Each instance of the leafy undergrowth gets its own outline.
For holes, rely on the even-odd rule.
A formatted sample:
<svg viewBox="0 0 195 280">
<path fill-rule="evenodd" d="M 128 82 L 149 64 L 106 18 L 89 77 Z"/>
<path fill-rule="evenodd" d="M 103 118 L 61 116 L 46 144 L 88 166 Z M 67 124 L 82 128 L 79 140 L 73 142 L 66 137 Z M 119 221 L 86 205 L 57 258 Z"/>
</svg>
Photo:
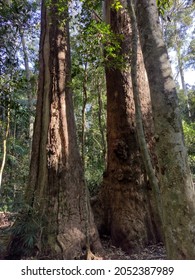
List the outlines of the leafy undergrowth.
<svg viewBox="0 0 195 280">
<path fill-rule="evenodd" d="M 161 260 L 166 259 L 166 256 L 165 249 L 162 243 L 151 245 L 150 245 L 144 249 L 140 252 L 132 254 L 128 254 L 126 253 L 120 248 L 113 246 L 109 238 L 105 238 L 102 240 L 102 244 L 104 249 L 105 254 L 103 259 L 110 260 Z M 5 250 L 7 239 L 9 237 L 6 233 L 7 231 L 13 223 L 14 218 L 16 214 L 0 212 L 0 259 L 2 259 L 2 251 Z"/>
</svg>

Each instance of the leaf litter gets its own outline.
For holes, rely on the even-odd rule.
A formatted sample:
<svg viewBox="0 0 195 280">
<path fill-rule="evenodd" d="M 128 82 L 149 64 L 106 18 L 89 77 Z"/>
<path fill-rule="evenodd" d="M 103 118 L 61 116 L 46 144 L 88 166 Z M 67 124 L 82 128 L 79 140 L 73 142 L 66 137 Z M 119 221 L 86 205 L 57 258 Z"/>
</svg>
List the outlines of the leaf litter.
<svg viewBox="0 0 195 280">
<path fill-rule="evenodd" d="M 101 240 L 105 254 L 104 252 L 104 258 L 102 259 L 109 260 L 165 260 L 166 258 L 166 253 L 164 245 L 162 243 L 154 244 L 149 245 L 139 252 L 133 253 L 127 253 L 120 248 L 113 245 L 109 237 L 106 236 Z M 14 220 L 15 214 L 11 213 L 0 212 L 0 247 L 2 250 L 0 250 L 0 259 L 2 259 L 1 256 L 2 252 L 3 248 L 5 249 L 7 237 L 7 232 L 12 225 Z"/>
</svg>

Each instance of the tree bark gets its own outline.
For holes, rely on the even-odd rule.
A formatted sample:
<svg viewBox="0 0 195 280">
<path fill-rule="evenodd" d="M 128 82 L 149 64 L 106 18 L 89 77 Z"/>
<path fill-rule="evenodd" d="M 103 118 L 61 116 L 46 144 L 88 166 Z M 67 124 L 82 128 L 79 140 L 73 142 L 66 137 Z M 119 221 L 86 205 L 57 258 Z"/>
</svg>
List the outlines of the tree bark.
<svg viewBox="0 0 195 280">
<path fill-rule="evenodd" d="M 83 81 L 82 84 L 83 93 L 82 104 L 82 125 L 81 142 L 81 153 L 84 169 L 85 171 L 85 148 L 86 142 L 85 144 L 86 132 L 86 107 L 88 99 L 87 90 L 88 71 L 88 68 L 87 61 L 84 65 Z"/>
<path fill-rule="evenodd" d="M 187 154 L 184 144 L 182 128 L 175 84 L 172 75 L 171 69 L 165 44 L 164 44 L 155 0 L 137 0 L 137 17 L 143 54 L 150 87 L 152 107 L 155 128 L 156 150 L 160 168 L 159 173 L 163 212 L 163 225 L 168 259 L 195 259 L 195 241 L 194 237 L 195 233 L 195 192 L 193 186 L 187 159 Z"/>
<path fill-rule="evenodd" d="M 2 148 L 3 153 L 1 154 L 3 154 L 0 167 L 0 194 L 1 196 L 2 182 L 3 176 L 3 172 L 5 167 L 7 154 L 7 145 L 9 133 L 10 127 L 10 113 L 11 115 L 10 108 L 10 104 L 8 104 L 7 111 L 7 121 L 5 129 L 5 135 L 3 137 L 3 150 Z"/>
<path fill-rule="evenodd" d="M 162 217 L 162 209 L 160 192 L 158 178 L 157 180 L 155 169 L 152 164 L 152 160 L 145 136 L 144 128 L 142 119 L 142 115 L 140 97 L 138 83 L 138 71 L 137 67 L 138 59 L 138 47 L 139 41 L 137 23 L 134 5 L 133 0 L 127 0 L 127 4 L 128 10 L 130 16 L 132 29 L 132 42 L 131 65 L 131 75 L 135 108 L 136 129 L 138 141 L 143 161 L 146 172 L 149 179 L 150 186 L 152 187 L 158 211 L 158 213 L 161 223 Z"/>
<path fill-rule="evenodd" d="M 128 14 L 124 8 L 117 11 L 112 5 L 112 1 L 105 1 L 105 12 L 107 23 L 109 23 L 113 32 L 118 36 L 120 35 L 120 54 L 125 60 L 124 64 L 122 68 L 116 67 L 117 61 L 110 60 L 110 65 L 105 68 L 106 73 L 107 95 L 107 168 L 104 176 L 103 185 L 100 194 L 102 205 L 104 221 L 100 221 L 99 229 L 104 232 L 111 235 L 112 242 L 116 245 L 121 247 L 128 252 L 141 249 L 150 241 L 156 239 L 156 233 L 151 222 L 149 213 L 145 177 L 139 147 L 137 140 L 135 118 L 135 111 L 131 81 L 130 73 L 129 56 L 131 52 L 131 33 L 130 20 Z M 142 95 L 141 100 L 144 118 L 148 121 L 147 116 L 150 109 L 149 90 L 145 78 L 139 78 L 140 94 Z M 142 57 L 139 55 L 139 71 L 145 73 Z"/>
<path fill-rule="evenodd" d="M 98 103 L 98 120 L 100 135 L 101 133 L 102 150 L 104 162 L 104 166 L 106 166 L 106 142 L 105 131 L 103 123 L 103 116 L 104 118 L 103 111 L 104 113 L 103 108 L 102 92 L 101 83 L 98 78 L 97 83 L 97 87 Z"/>
<path fill-rule="evenodd" d="M 73 111 L 73 105 L 70 84 L 70 54 L 68 20 L 68 14 L 67 9 L 62 12 L 57 9 L 59 1 L 52 0 L 50 4 L 46 6 L 46 1 L 42 1 L 41 39 L 40 42 L 40 67 L 36 116 L 32 147 L 32 151 L 29 183 L 26 194 L 27 200 L 32 209 L 37 212 L 41 223 L 41 228 L 36 246 L 38 247 L 38 257 L 46 257 L 50 259 L 70 259 L 79 258 L 83 253 L 87 246 L 88 239 L 90 239 L 90 247 L 95 251 L 101 249 L 97 231 L 93 219 L 93 215 L 88 204 L 88 196 L 86 196 L 82 164 L 77 145 L 75 123 Z M 86 218 L 89 224 L 86 226 Z M 16 241 L 15 246 L 19 244 Z"/>
</svg>

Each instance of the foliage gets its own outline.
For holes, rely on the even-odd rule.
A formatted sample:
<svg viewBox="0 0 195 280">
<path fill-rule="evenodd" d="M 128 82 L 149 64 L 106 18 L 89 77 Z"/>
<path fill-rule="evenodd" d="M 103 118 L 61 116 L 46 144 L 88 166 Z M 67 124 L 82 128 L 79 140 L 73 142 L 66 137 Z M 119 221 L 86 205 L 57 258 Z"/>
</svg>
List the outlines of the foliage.
<svg viewBox="0 0 195 280">
<path fill-rule="evenodd" d="M 194 58 L 194 21 L 195 3 L 187 3 L 190 1 L 180 1 L 178 0 L 174 2 L 174 5 L 170 6 L 166 11 L 166 16 L 169 16 L 171 22 L 164 22 L 164 34 L 167 45 L 170 51 L 174 51 L 177 55 L 181 61 L 183 69 L 188 69 L 189 67 L 194 68 L 195 63 Z"/>
<path fill-rule="evenodd" d="M 123 8 L 123 7 L 120 1 L 118 0 L 114 0 L 114 3 L 112 4 L 112 8 L 116 10 L 117 11 L 122 8 Z"/>
<path fill-rule="evenodd" d="M 185 79 L 185 70 L 190 68 L 193 69 L 195 64 L 194 61 L 194 34 L 193 29 L 194 21 L 193 23 L 195 5 L 190 1 L 175 1 L 174 6 L 169 8 L 167 12 L 171 17 L 171 22 L 164 24 L 165 29 L 164 33 L 166 41 L 170 51 L 175 53 L 176 70 L 178 74 L 176 77 L 178 82 L 179 77 L 182 83 L 182 89 L 178 89 L 179 97 L 179 103 L 183 121 L 184 136 L 186 145 L 188 150 L 189 162 L 191 169 L 192 173 L 195 174 L 195 157 L 194 142 L 195 136 L 194 132 L 195 110 L 195 101 L 194 88 L 186 84 Z"/>
<path fill-rule="evenodd" d="M 111 30 L 110 25 L 104 22 L 99 11 L 100 7 L 100 1 L 83 1 L 80 13 L 77 13 L 72 19 L 74 32 L 77 34 L 77 40 L 76 51 L 79 52 L 82 57 L 82 63 L 88 62 L 93 63 L 95 68 L 96 67 L 101 65 L 113 68 L 122 68 L 124 60 L 120 53 L 121 48 L 120 45 L 123 39 L 123 35 L 117 35 Z"/>
<path fill-rule="evenodd" d="M 84 88 L 86 88 L 87 100 L 84 115 L 85 113 L 85 154 L 84 158 L 85 162 L 85 176 L 86 182 L 92 196 L 96 192 L 101 182 L 103 173 L 105 168 L 105 145 L 103 137 L 105 137 L 106 130 L 105 126 L 105 110 L 106 102 L 104 70 L 105 64 L 110 66 L 117 67 L 117 60 L 119 66 L 119 57 L 115 54 L 120 51 L 120 47 L 117 36 L 111 31 L 110 26 L 102 21 L 101 18 L 100 7 L 101 1 L 83 1 L 82 8 L 76 18 L 72 17 L 72 21 L 70 22 L 70 26 L 73 26 L 71 34 L 72 74 L 72 86 L 74 94 L 74 103 L 78 140 L 80 149 L 82 152 L 82 126 L 83 119 L 82 119 L 84 99 L 83 95 Z M 111 56 L 115 60 L 115 64 L 110 61 Z M 101 102 L 102 109 L 101 110 L 99 102 Z"/>
<path fill-rule="evenodd" d="M 185 142 L 188 152 L 189 158 L 189 162 L 193 176 L 195 176 L 195 147 L 194 143 L 195 135 L 195 92 L 193 87 L 188 89 L 188 96 L 185 95 L 182 90 L 179 90 L 179 105 L 181 113 L 182 119 Z"/>
<path fill-rule="evenodd" d="M 0 1 L 0 105 L 0 164 L 2 156 L 2 137 L 5 130 L 7 107 L 11 108 L 11 125 L 9 134 L 7 158 L 3 181 L 0 205 L 0 210 L 19 211 L 23 202 L 23 195 L 28 176 L 29 164 L 29 118 L 34 112 L 29 111 L 27 97 L 27 81 L 25 73 L 20 34 L 20 28 L 24 33 L 28 48 L 29 62 L 31 69 L 30 82 L 36 90 L 38 52 L 39 22 L 40 12 L 35 1 L 12 0 L 11 5 L 7 5 L 5 1 Z M 123 36 L 118 36 L 111 31 L 110 25 L 103 22 L 101 9 L 102 1 L 83 0 L 83 1 L 76 0 L 71 3 L 71 19 L 70 23 L 72 64 L 72 83 L 78 140 L 81 149 L 81 134 L 83 98 L 83 86 L 85 75 L 85 67 L 87 63 L 87 79 L 86 83 L 87 93 L 87 101 L 85 113 L 86 120 L 85 135 L 85 176 L 87 184 L 92 195 L 94 194 L 101 183 L 102 177 L 105 167 L 105 149 L 102 136 L 102 130 L 106 139 L 106 89 L 104 73 L 104 66 L 112 68 L 123 68 L 125 58 L 121 56 L 121 50 L 120 46 Z M 193 36 L 185 40 L 192 25 L 194 3 L 189 4 L 185 1 L 180 5 L 173 6 L 180 1 L 164 0 L 157 0 L 159 12 L 165 19 L 169 16 L 172 22 L 164 22 L 166 43 L 170 49 L 180 48 L 184 69 L 188 67 L 194 68 L 194 40 Z M 192 171 L 194 172 L 194 158 L 193 137 L 195 104 L 194 99 L 194 89 L 188 88 L 188 98 L 180 90 L 180 106 L 184 123 L 184 131 L 190 159 Z M 63 14 L 67 7 L 67 0 L 60 0 L 57 6 L 59 13 Z M 122 7 L 120 1 L 115 0 L 112 7 L 117 11 Z M 98 98 L 101 93 L 102 109 L 101 113 Z M 189 119 L 187 102 L 191 110 L 191 119 Z M 175 31 L 178 35 L 178 41 L 175 45 Z M 177 27 L 175 30 L 175 22 L 177 22 Z M 51 0 L 47 2 L 51 4 Z"/>
<path fill-rule="evenodd" d="M 8 141 L 7 162 L 4 179 L 4 184 L 11 179 L 17 175 L 27 173 L 28 165 L 28 161 L 26 161 L 29 155 L 28 132 L 29 120 L 29 116 L 31 113 L 28 108 L 28 103 L 25 97 L 26 89 L 27 91 L 25 74 L 23 70 L 18 70 L 14 69 L 14 72 L 12 76 L 8 75 L 2 75 L 1 78 L 0 94 L 1 108 L 0 121 L 1 119 L 1 129 L 0 140 L 2 140 L 4 128 L 6 121 L 7 108 L 10 108 L 10 113 L 11 121 Z M 16 170 L 22 168 L 21 172 L 17 173 L 11 172 L 13 168 Z M 12 179 L 12 187 L 16 188 L 17 183 Z M 1 150 L 2 146 L 0 148 L 0 158 L 2 158 Z M 18 180 L 20 177 L 18 175 Z M 6 190 L 3 191 L 6 192 Z"/>
<path fill-rule="evenodd" d="M 172 0 L 156 0 L 158 8 L 159 14 L 162 16 L 164 16 L 167 9 L 171 7 L 170 6 L 174 3 L 173 2 Z"/>
<path fill-rule="evenodd" d="M 27 1 L 16 0 L 10 1 L 10 5 L 6 4 L 6 1 L 0 1 L 0 8 L 0 39 L 0 113 L 0 165 L 3 157 L 3 149 L 2 142 L 6 127 L 8 110 L 10 110 L 10 126 L 7 144 L 6 164 L 3 174 L 2 188 L 0 200 L 0 209 L 4 211 L 18 211 L 21 207 L 23 200 L 23 194 L 26 184 L 29 166 L 29 150 L 30 146 L 29 139 L 29 118 L 35 113 L 29 109 L 28 94 L 28 83 L 30 83 L 32 97 L 36 89 L 38 50 L 37 41 L 38 43 L 39 29 L 38 18 L 40 14 L 37 10 L 37 6 L 36 1 Z M 31 74 L 28 82 L 24 68 L 24 55 L 21 43 L 21 33 L 25 36 L 28 52 L 28 57 Z"/>
<path fill-rule="evenodd" d="M 93 63 L 89 63 L 87 70 L 87 80 L 86 85 L 88 98 L 87 101 L 85 113 L 86 120 L 85 135 L 85 174 L 86 182 L 92 195 L 100 184 L 102 179 L 102 174 L 104 170 L 105 166 L 105 155 L 103 150 L 103 146 L 101 130 L 102 129 L 104 134 L 106 130 L 105 127 L 105 113 L 106 99 L 105 90 L 104 69 L 100 66 L 95 68 Z M 83 59 L 80 55 L 80 53 L 75 53 L 74 47 L 72 51 L 73 56 L 72 65 L 72 86 L 74 89 L 74 104 L 78 139 L 80 150 L 82 150 L 82 120 L 83 98 L 83 85 L 85 72 L 83 64 L 79 62 Z M 99 109 L 98 94 L 102 94 L 102 111 L 101 116 L 102 128 L 100 126 L 99 119 Z"/>
<path fill-rule="evenodd" d="M 193 174 L 195 178 L 195 147 L 194 143 L 195 135 L 195 123 L 188 123 L 185 121 L 183 121 L 183 127 L 185 139 L 185 142 L 188 149 L 189 161 L 192 173 L 194 173 Z"/>
<path fill-rule="evenodd" d="M 20 48 L 20 39 L 19 35 L 21 31 L 27 30 L 29 35 L 31 33 L 31 47 L 33 46 L 34 36 L 37 32 L 36 30 L 38 23 L 39 14 L 37 12 L 37 6 L 36 1 L 18 0 L 13 0 L 9 6 L 5 1 L 0 1 L 0 39 L 0 73 L 5 72 L 8 67 L 6 66 L 18 67 L 19 65 L 20 59 L 18 55 L 18 52 Z"/>
<path fill-rule="evenodd" d="M 184 57 L 185 65 L 186 68 L 190 68 L 195 69 L 195 54 L 194 56 L 195 52 L 195 38 L 193 37 L 189 44 L 189 45 L 186 52 L 186 56 Z"/>
<path fill-rule="evenodd" d="M 37 245 L 38 246 L 40 235 L 42 230 L 42 226 L 39 214 L 33 209 L 29 206 L 27 204 L 27 206 L 23 208 L 21 212 L 17 215 L 17 219 L 12 228 L 12 233 L 14 237 L 14 238 L 11 242 L 9 255 L 11 256 L 26 257 L 30 255 L 32 256 L 32 252 L 36 253 L 35 252 L 35 249 Z"/>
</svg>

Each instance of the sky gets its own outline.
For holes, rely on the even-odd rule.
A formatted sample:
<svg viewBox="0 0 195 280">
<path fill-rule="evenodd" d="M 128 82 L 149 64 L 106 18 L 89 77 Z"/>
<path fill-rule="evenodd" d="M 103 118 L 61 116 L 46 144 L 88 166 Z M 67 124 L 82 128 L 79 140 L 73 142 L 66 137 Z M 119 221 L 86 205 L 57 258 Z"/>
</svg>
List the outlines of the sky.
<svg viewBox="0 0 195 280">
<path fill-rule="evenodd" d="M 194 70 L 190 70 L 190 69 L 186 71 L 185 72 L 184 76 L 185 78 L 186 84 L 189 84 L 193 86 L 194 85 L 195 87 L 195 71 Z"/>
<path fill-rule="evenodd" d="M 191 86 L 195 86 L 195 70 L 188 68 L 190 69 L 184 69 L 184 78 L 187 86 L 188 83 Z M 174 79 L 177 75 L 177 71 L 176 69 L 177 65 L 177 61 L 176 56 L 174 51 L 170 51 L 172 52 L 169 52 L 169 56 L 170 60 L 173 73 Z M 176 80 L 177 80 L 180 86 L 181 89 L 181 80 L 179 75 Z"/>
</svg>

